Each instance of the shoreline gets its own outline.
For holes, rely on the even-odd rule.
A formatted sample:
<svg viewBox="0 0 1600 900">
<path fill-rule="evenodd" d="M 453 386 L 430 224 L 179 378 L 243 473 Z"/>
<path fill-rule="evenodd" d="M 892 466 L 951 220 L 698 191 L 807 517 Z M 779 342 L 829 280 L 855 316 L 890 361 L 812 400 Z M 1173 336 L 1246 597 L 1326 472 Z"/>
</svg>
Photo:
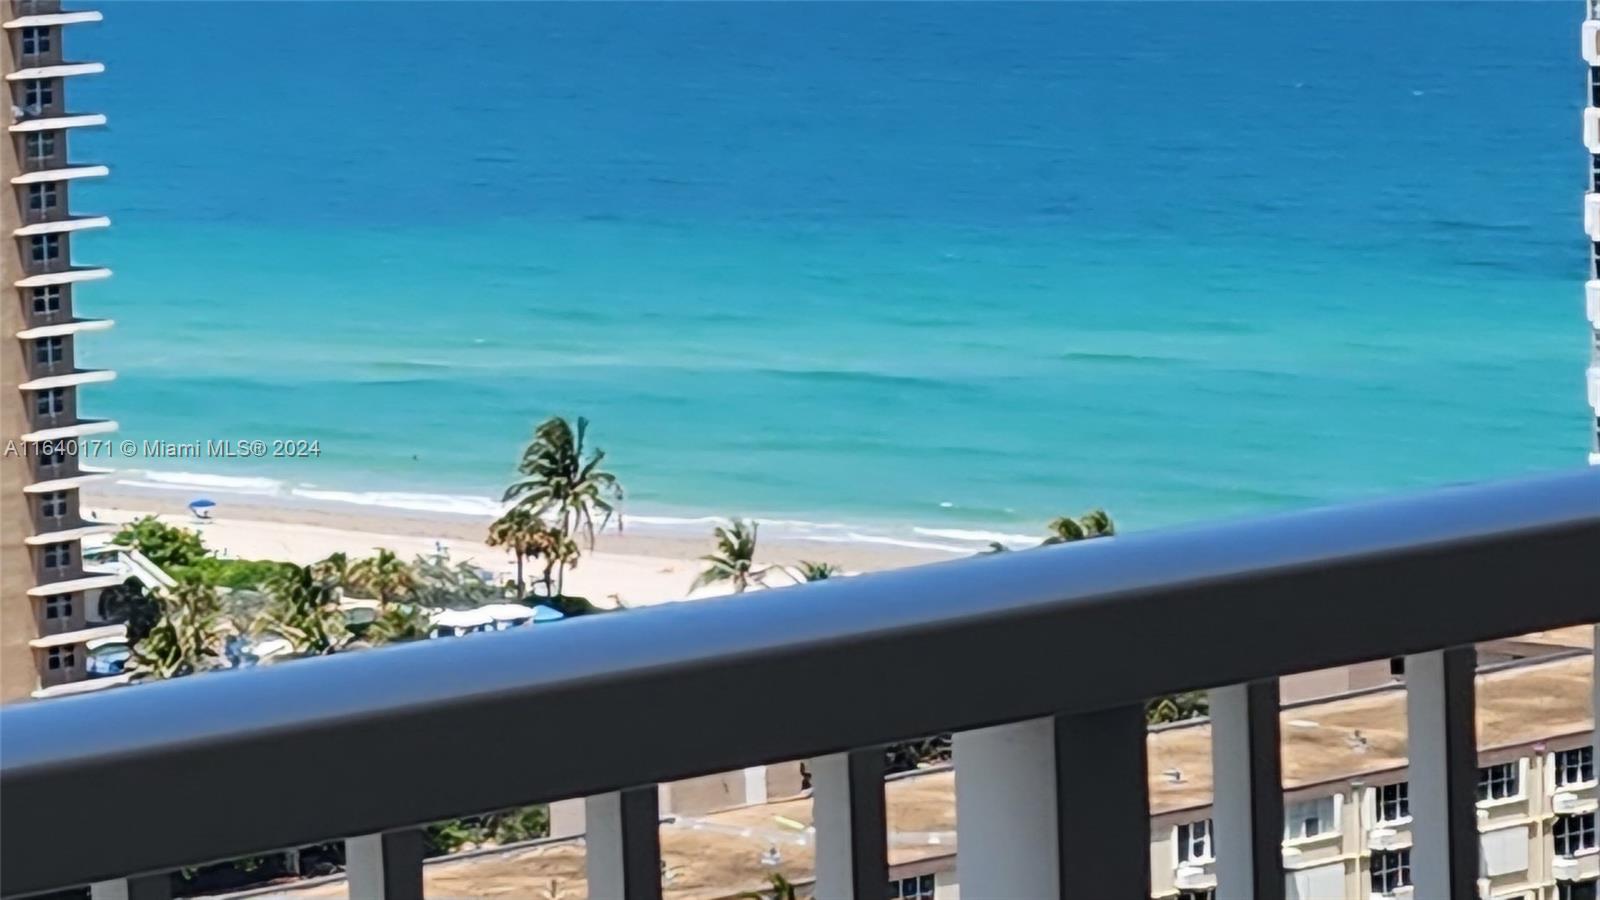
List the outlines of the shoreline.
<svg viewBox="0 0 1600 900">
<path fill-rule="evenodd" d="M 138 488 L 103 482 L 82 489 L 84 510 L 100 521 L 119 524 L 150 514 L 199 532 L 209 549 L 232 558 L 284 560 L 304 565 L 340 551 L 359 558 L 381 546 L 407 559 L 446 550 L 452 562 L 466 561 L 509 580 L 516 568 L 510 554 L 483 543 L 491 515 L 419 511 L 296 498 L 236 496 L 217 490 L 214 518 L 200 523 L 186 508 L 191 494 L 163 488 Z M 698 536 L 685 527 L 609 529 L 597 536 L 595 544 L 567 574 L 567 590 L 601 606 L 648 605 L 722 593 L 718 588 L 692 592 L 688 588 L 703 565 L 698 558 L 712 551 L 711 526 L 708 522 Z M 757 561 L 767 565 L 789 565 L 805 560 L 828 562 L 854 574 L 959 558 L 963 553 L 876 543 L 763 536 L 757 551 Z M 791 583 L 781 572 L 770 577 L 773 588 Z M 537 564 L 528 563 L 524 579 L 531 582 L 538 576 Z"/>
</svg>

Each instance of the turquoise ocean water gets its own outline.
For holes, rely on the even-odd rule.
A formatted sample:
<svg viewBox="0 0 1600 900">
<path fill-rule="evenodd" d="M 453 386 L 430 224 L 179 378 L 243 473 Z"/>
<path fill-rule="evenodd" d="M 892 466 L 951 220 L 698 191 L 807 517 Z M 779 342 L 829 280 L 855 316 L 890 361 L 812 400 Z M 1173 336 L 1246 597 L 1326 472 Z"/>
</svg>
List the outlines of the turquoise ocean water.
<svg viewBox="0 0 1600 900">
<path fill-rule="evenodd" d="M 119 380 L 84 392 L 87 413 L 118 418 L 128 439 L 303 438 L 321 442 L 316 460 L 119 462 L 155 471 L 122 478 L 217 496 L 248 492 L 417 508 L 483 509 L 536 421 L 549 413 L 589 415 L 641 521 L 664 526 L 710 514 L 754 514 L 794 533 L 966 546 L 1097 505 L 1135 529 L 1583 463 L 1586 428 L 1578 5 L 1552 3 L 584 4 L 111 3 L 104 24 L 73 32 L 72 56 L 106 60 L 107 74 L 73 81 L 74 107 L 108 112 L 112 127 L 77 141 L 76 156 L 112 165 L 113 178 L 74 192 L 78 209 L 111 214 L 115 227 L 77 242 L 78 261 L 110 264 L 117 276 L 81 292 L 85 313 L 118 318 L 117 329 L 82 343 L 85 364 L 116 367 Z"/>
</svg>

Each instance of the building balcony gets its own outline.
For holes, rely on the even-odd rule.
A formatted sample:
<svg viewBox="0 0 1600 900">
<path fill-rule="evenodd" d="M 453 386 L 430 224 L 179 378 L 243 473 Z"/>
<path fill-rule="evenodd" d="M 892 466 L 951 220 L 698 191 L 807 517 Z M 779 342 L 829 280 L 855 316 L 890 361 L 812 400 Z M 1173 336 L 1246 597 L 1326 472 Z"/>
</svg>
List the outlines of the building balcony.
<svg viewBox="0 0 1600 900">
<path fill-rule="evenodd" d="M 8 30 L 29 27 L 60 26 L 98 22 L 104 19 L 99 11 L 74 11 L 72 12 L 53 12 L 24 15 L 5 22 L 2 27 Z"/>
<path fill-rule="evenodd" d="M 29 641 L 29 646 L 37 649 L 84 644 L 91 641 L 109 638 L 126 638 L 127 630 L 125 624 L 110 624 L 61 632 L 44 636 Z"/>
<path fill-rule="evenodd" d="M 83 333 L 108 330 L 115 324 L 113 319 L 79 319 L 75 318 L 67 321 L 28 328 L 16 333 L 15 337 L 22 340 L 36 340 L 45 338 L 74 336 Z"/>
<path fill-rule="evenodd" d="M 100 590 L 122 584 L 126 578 L 120 574 L 96 574 L 35 586 L 26 591 L 29 597 L 46 597 L 92 590 Z"/>
<path fill-rule="evenodd" d="M 116 431 L 119 424 L 113 420 L 78 419 L 66 423 L 37 429 L 22 435 L 17 439 L 29 443 L 63 440 Z"/>
<path fill-rule="evenodd" d="M 49 493 L 59 491 L 79 489 L 85 485 L 109 476 L 114 471 L 110 469 L 80 466 L 77 474 L 30 483 L 23 487 L 23 493 L 29 494 Z"/>
<path fill-rule="evenodd" d="M 104 126 L 107 122 L 106 116 L 102 114 L 75 113 L 71 114 L 24 119 L 9 126 L 9 132 L 20 133 Z"/>
<path fill-rule="evenodd" d="M 104 177 L 109 175 L 109 167 L 102 165 L 76 165 L 57 168 L 36 170 L 13 177 L 10 182 L 14 185 L 68 181 L 84 178 Z"/>
<path fill-rule="evenodd" d="M 1553 684 L 1562 686 L 1562 740 L 1589 740 L 1587 647 L 1535 673 L 1509 702 L 1503 678 L 1477 674 L 1475 644 L 1600 622 L 1595 560 L 1600 541 L 1600 471 L 1585 471 L 1324 510 L 987 556 L 730 597 L 630 610 L 569 623 L 375 649 L 109 691 L 73 701 L 0 707 L 0 892 L 10 896 L 100 883 L 106 893 L 138 891 L 149 874 L 344 836 L 349 897 L 421 897 L 424 874 L 419 826 L 446 818 L 537 802 L 581 800 L 586 839 L 563 859 L 586 873 L 589 898 L 731 897 L 758 884 L 707 884 L 702 894 L 663 890 L 663 847 L 695 824 L 659 816 L 660 783 L 808 759 L 811 814 L 791 829 L 756 809 L 726 826 L 757 839 L 742 872 L 788 857 L 815 863 L 815 897 L 876 899 L 904 868 L 904 831 L 891 835 L 888 796 L 905 782 L 883 781 L 884 744 L 952 732 L 953 770 L 927 778 L 953 786 L 953 822 L 917 821 L 919 847 L 960 844 L 954 868 L 963 898 L 1150 897 L 1153 797 L 1163 788 L 1149 770 L 1169 732 L 1146 730 L 1147 701 L 1179 691 L 1208 690 L 1211 718 L 1182 731 L 1195 748 L 1173 782 L 1191 809 L 1211 803 L 1206 839 L 1218 897 L 1262 896 L 1315 877 L 1283 869 L 1285 746 L 1308 744 L 1371 761 L 1392 758 L 1393 739 L 1350 732 L 1333 710 L 1296 708 L 1281 735 L 1280 677 L 1370 659 L 1405 658 L 1405 684 L 1380 689 L 1405 738 L 1403 763 L 1411 817 L 1404 877 L 1386 885 L 1393 896 L 1475 898 L 1484 850 L 1478 833 L 1479 716 L 1488 742 L 1504 739 L 1506 708 L 1538 719 Z M 236 796 L 239 783 L 272 785 L 250 795 L 248 815 L 202 815 L 172 798 Z M 82 815 L 110 796 L 141 820 Z M 1210 881 L 1164 857 L 1167 872 L 1197 886 Z M 468 760 L 438 776 L 440 760 Z"/>
<path fill-rule="evenodd" d="M 55 543 L 61 543 L 81 540 L 86 537 L 115 532 L 120 526 L 113 523 L 91 522 L 81 522 L 70 527 L 24 536 L 23 543 L 29 546 L 37 547 Z"/>
<path fill-rule="evenodd" d="M 6 75 L 5 80 L 14 82 L 21 81 L 69 77 L 103 73 L 105 69 L 104 64 L 97 62 L 65 62 L 50 65 L 36 66 L 17 70 Z"/>
<path fill-rule="evenodd" d="M 116 376 L 115 371 L 106 369 L 78 369 L 59 374 L 54 374 L 30 380 L 19 385 L 19 390 L 31 392 L 59 388 L 75 387 L 87 384 L 108 382 L 114 380 Z"/>
<path fill-rule="evenodd" d="M 13 232 L 14 237 L 27 237 L 38 235 L 56 233 L 67 233 L 85 230 L 109 227 L 112 221 L 107 216 L 67 216 L 18 227 Z"/>
<path fill-rule="evenodd" d="M 109 278 L 112 273 L 109 268 L 99 267 L 82 267 L 68 266 L 55 271 L 31 274 L 12 283 L 15 288 L 27 288 L 78 283 Z"/>
</svg>

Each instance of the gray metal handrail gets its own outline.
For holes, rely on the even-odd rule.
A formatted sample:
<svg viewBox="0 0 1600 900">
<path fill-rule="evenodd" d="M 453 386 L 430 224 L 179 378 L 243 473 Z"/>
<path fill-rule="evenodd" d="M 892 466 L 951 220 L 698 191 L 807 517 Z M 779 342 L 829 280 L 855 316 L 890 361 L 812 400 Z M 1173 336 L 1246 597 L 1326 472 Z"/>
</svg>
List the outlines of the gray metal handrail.
<svg viewBox="0 0 1600 900">
<path fill-rule="evenodd" d="M 943 563 L 727 598 L 655 607 L 536 628 L 366 651 L 0 709 L 0 892 L 25 893 L 396 828 L 484 810 L 599 793 L 751 765 L 868 747 L 909 736 L 1123 707 L 1172 691 L 1235 684 L 1333 665 L 1449 647 L 1600 619 L 1600 469 L 1233 523 L 1177 529 Z"/>
</svg>

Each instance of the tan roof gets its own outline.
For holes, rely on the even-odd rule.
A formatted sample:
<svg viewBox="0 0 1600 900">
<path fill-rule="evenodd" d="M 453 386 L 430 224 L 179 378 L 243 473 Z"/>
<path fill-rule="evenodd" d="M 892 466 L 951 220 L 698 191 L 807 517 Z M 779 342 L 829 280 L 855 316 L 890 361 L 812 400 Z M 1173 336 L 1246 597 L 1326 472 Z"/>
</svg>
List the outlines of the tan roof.
<svg viewBox="0 0 1600 900">
<path fill-rule="evenodd" d="M 676 900 L 713 900 L 763 886 L 772 870 L 800 883 L 810 880 L 814 862 L 808 834 L 789 823 L 811 824 L 811 804 L 808 796 L 687 817 L 661 827 L 667 878 L 665 895 Z M 1388 688 L 1283 710 L 1284 780 L 1289 789 L 1345 780 L 1405 766 L 1405 693 L 1397 688 Z M 1485 752 L 1590 730 L 1591 660 L 1586 655 L 1508 667 L 1478 675 L 1479 745 Z M 431 863 L 425 869 L 426 892 L 432 897 L 531 897 L 543 900 L 586 900 L 581 841 L 567 840 L 480 853 Z M 945 770 L 892 780 L 886 785 L 892 866 L 954 854 L 954 775 Z M 1208 806 L 1211 800 L 1210 727 L 1203 722 L 1153 731 L 1148 742 L 1151 809 L 1155 815 Z M 346 892 L 342 881 L 284 890 L 296 896 L 343 897 Z M 763 864 L 760 854 L 774 845 L 782 856 L 775 868 Z M 1182 777 L 1174 783 L 1164 772 L 1176 768 Z"/>
</svg>

